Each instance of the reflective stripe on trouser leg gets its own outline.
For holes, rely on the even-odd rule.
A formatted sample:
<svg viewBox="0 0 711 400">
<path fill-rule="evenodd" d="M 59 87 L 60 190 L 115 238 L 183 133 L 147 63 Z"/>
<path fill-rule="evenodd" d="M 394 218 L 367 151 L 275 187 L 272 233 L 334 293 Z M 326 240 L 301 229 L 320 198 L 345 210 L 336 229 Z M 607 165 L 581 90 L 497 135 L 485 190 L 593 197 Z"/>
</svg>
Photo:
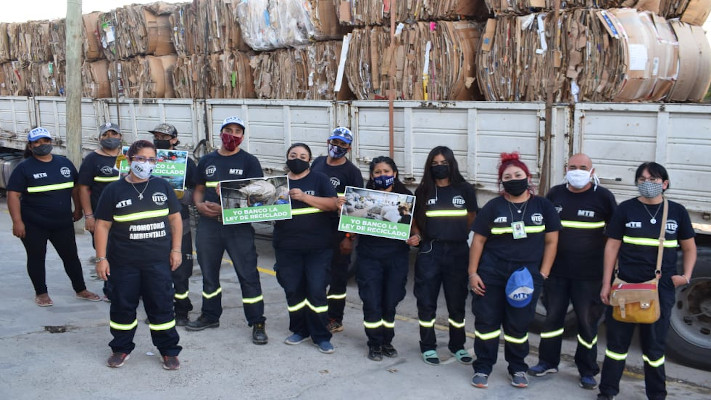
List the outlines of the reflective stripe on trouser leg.
<svg viewBox="0 0 711 400">
<path fill-rule="evenodd" d="M 656 368 L 657 368 L 664 365 L 665 361 L 665 357 L 663 356 L 660 358 L 656 360 L 651 360 L 645 355 L 641 356 L 645 362 L 650 366 Z"/>
<path fill-rule="evenodd" d="M 505 341 L 510 343 L 519 344 L 523 344 L 527 342 L 528 340 L 528 333 L 524 336 L 519 338 L 511 336 L 505 334 L 504 337 Z"/>
<path fill-rule="evenodd" d="M 110 328 L 116 330 L 125 331 L 129 331 L 135 329 L 137 326 L 137 319 L 134 319 L 134 321 L 130 323 L 126 324 L 123 324 L 115 322 L 111 320 L 109 322 Z"/>
<path fill-rule="evenodd" d="M 552 331 L 545 332 L 541 332 L 539 336 L 543 339 L 548 339 L 557 337 L 562 336 L 564 332 L 564 328 L 560 328 L 560 329 Z"/>
<path fill-rule="evenodd" d="M 175 327 L 177 321 L 173 320 L 168 322 L 160 324 L 155 324 L 149 323 L 149 328 L 153 331 L 163 331 L 168 330 Z"/>
<path fill-rule="evenodd" d="M 591 349 L 597 344 L 598 338 L 596 335 L 591 342 L 586 342 L 579 333 L 577 336 L 578 343 L 582 346 L 590 350 Z"/>
</svg>

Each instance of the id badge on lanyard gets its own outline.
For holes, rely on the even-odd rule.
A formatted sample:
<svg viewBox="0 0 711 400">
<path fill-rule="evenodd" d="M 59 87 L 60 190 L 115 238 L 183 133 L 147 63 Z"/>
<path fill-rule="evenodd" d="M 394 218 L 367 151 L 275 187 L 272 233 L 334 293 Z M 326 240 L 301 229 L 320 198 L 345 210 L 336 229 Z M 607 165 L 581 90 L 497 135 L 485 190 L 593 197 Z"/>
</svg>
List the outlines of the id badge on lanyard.
<svg viewBox="0 0 711 400">
<path fill-rule="evenodd" d="M 527 234 L 525 230 L 525 225 L 523 221 L 515 221 L 517 222 L 512 222 L 511 225 L 513 232 L 513 239 L 522 239 L 527 237 Z"/>
</svg>

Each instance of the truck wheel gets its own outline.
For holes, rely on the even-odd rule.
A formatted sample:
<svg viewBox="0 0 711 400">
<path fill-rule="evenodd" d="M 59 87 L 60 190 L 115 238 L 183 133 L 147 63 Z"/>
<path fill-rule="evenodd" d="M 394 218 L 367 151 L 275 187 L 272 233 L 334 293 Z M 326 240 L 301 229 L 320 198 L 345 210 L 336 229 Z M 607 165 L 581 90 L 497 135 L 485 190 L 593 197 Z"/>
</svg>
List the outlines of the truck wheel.
<svg viewBox="0 0 711 400">
<path fill-rule="evenodd" d="M 536 306 L 536 314 L 534 320 L 530 326 L 530 331 L 538 333 L 542 331 L 547 314 L 546 309 L 546 294 L 544 289 Z M 575 314 L 573 310 L 572 304 L 569 304 L 564 324 L 564 337 L 569 337 L 574 336 L 577 332 L 576 325 L 577 327 L 577 322 Z"/>
<path fill-rule="evenodd" d="M 711 248 L 699 248 L 697 263 L 690 284 L 676 289 L 676 302 L 672 309 L 670 320 L 670 328 L 667 340 L 666 353 L 672 358 L 680 363 L 692 367 L 711 371 Z"/>
</svg>

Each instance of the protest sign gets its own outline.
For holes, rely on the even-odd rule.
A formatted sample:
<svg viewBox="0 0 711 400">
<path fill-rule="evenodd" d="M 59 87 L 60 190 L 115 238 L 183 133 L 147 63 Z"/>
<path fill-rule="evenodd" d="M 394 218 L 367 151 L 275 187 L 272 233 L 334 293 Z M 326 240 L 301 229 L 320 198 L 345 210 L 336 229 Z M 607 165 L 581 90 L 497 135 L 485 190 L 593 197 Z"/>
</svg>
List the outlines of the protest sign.
<svg viewBox="0 0 711 400">
<path fill-rule="evenodd" d="M 221 181 L 219 185 L 222 208 L 222 221 L 224 225 L 290 219 L 292 218 L 288 181 L 286 176 L 274 177 L 256 178 L 226 181 Z"/>
<path fill-rule="evenodd" d="M 410 236 L 410 231 L 415 202 L 415 196 L 353 187 L 347 186 L 345 190 L 345 202 L 342 206 L 338 229 L 341 231 L 401 240 L 407 240 Z"/>
<path fill-rule="evenodd" d="M 188 152 L 175 150 L 158 149 L 156 158 L 158 159 L 152 175 L 160 177 L 168 181 L 174 190 L 182 191 L 185 189 L 185 185 L 187 166 Z M 121 174 L 128 174 L 129 170 L 128 161 L 125 157 L 129 147 L 125 146 L 121 149 L 124 157 L 120 157 L 120 161 L 119 170 Z"/>
</svg>

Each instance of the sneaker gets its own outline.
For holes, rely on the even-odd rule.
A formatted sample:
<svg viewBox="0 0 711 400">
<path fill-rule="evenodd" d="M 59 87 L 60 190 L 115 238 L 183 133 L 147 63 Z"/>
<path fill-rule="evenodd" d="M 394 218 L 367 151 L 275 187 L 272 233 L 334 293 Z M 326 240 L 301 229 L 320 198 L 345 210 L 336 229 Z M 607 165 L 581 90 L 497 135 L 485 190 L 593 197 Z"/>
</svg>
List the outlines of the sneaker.
<svg viewBox="0 0 711 400">
<path fill-rule="evenodd" d="M 383 355 L 386 357 L 390 358 L 394 358 L 398 356 L 398 352 L 397 351 L 392 345 L 393 344 L 386 344 L 381 346 L 381 350 Z"/>
<path fill-rule="evenodd" d="M 370 346 L 369 349 L 368 353 L 367 358 L 373 361 L 382 361 L 383 357 L 383 354 L 381 346 Z"/>
<path fill-rule="evenodd" d="M 538 362 L 540 363 L 528 369 L 528 374 L 532 376 L 540 377 L 550 373 L 558 373 L 558 368 L 554 366 L 548 364 L 544 362 Z"/>
<path fill-rule="evenodd" d="M 286 338 L 284 342 L 289 345 L 296 345 L 301 343 L 308 339 L 308 336 L 301 336 L 300 334 L 294 333 L 293 334 Z"/>
<path fill-rule="evenodd" d="M 423 360 L 426 364 L 435 366 L 440 364 L 440 360 L 438 355 L 436 351 L 434 350 L 430 350 L 422 353 Z"/>
<path fill-rule="evenodd" d="M 597 388 L 597 383 L 594 377 L 592 376 L 581 376 L 579 385 L 582 388 L 590 390 L 593 390 Z"/>
<path fill-rule="evenodd" d="M 211 321 L 202 315 L 197 319 L 190 322 L 186 325 L 186 329 L 190 331 L 199 331 L 203 330 L 207 328 L 216 328 L 220 325 L 219 321 Z"/>
<path fill-rule="evenodd" d="M 331 319 L 327 325 L 327 329 L 332 333 L 342 332 L 344 329 L 342 322 L 336 321 L 338 320 Z"/>
<path fill-rule="evenodd" d="M 466 365 L 470 365 L 473 363 L 473 359 L 467 350 L 463 349 L 462 349 L 454 353 L 450 353 L 456 358 L 459 363 Z"/>
<path fill-rule="evenodd" d="M 475 373 L 471 381 L 471 385 L 477 388 L 488 388 L 488 375 L 483 373 Z"/>
<path fill-rule="evenodd" d="M 186 326 L 191 322 L 187 314 L 176 314 L 175 318 L 176 324 L 176 326 Z"/>
<path fill-rule="evenodd" d="M 109 358 L 107 361 L 107 366 L 113 368 L 118 368 L 123 366 L 126 360 L 128 360 L 130 356 L 126 353 L 114 352 Z"/>
<path fill-rule="evenodd" d="M 164 369 L 169 370 L 178 370 L 180 367 L 180 363 L 177 356 L 163 356 L 163 363 L 162 365 Z"/>
<path fill-rule="evenodd" d="M 256 323 L 253 325 L 252 340 L 254 344 L 259 345 L 264 345 L 268 343 L 268 337 L 265 330 L 265 323 Z"/>
<path fill-rule="evenodd" d="M 615 396 L 611 395 L 606 395 L 601 393 L 597 395 L 597 400 L 614 400 Z"/>
<path fill-rule="evenodd" d="M 330 343 L 331 342 L 327 340 L 319 343 L 313 343 L 318 349 L 321 353 L 328 354 L 334 353 L 335 351 L 334 346 Z"/>
<path fill-rule="evenodd" d="M 520 388 L 524 388 L 528 387 L 528 380 L 526 376 L 526 372 L 522 371 L 518 371 L 511 375 L 512 379 L 511 384 L 512 386 Z"/>
</svg>

